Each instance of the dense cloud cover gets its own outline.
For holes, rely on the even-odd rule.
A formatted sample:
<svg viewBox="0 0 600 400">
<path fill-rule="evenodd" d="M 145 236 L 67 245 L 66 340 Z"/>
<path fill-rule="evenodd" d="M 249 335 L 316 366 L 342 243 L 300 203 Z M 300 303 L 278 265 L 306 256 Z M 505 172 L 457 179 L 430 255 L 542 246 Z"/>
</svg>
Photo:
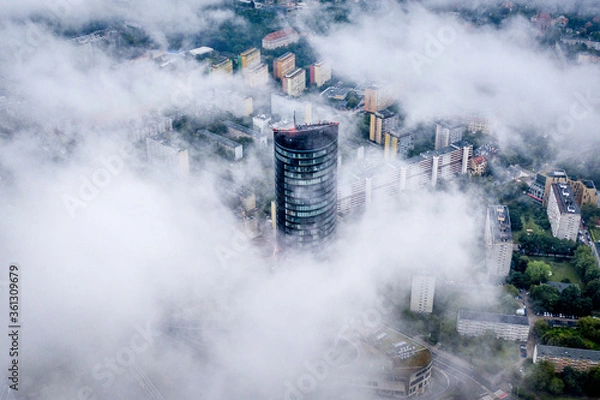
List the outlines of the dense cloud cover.
<svg viewBox="0 0 600 400">
<path fill-rule="evenodd" d="M 129 144 L 126 120 L 152 110 L 195 110 L 229 99 L 230 93 L 246 90 L 238 78 L 228 81 L 202 74 L 196 62 L 182 61 L 167 69 L 150 62 L 118 62 L 106 53 L 74 45 L 37 17 L 75 29 L 91 21 L 117 18 L 138 24 L 165 50 L 167 34 L 210 30 L 226 19 L 243 24 L 232 12 L 205 7 L 219 5 L 217 0 L 131 2 L 90 0 L 61 2 L 23 1 L 3 5 L 0 35 L 9 39 L 0 43 L 3 129 L 0 151 L 0 235 L 2 267 L 16 262 L 22 270 L 22 398 L 107 399 L 123 398 L 182 399 L 284 398 L 345 327 L 380 300 L 385 288 L 406 288 L 412 271 L 426 269 L 455 280 L 478 276 L 483 208 L 480 193 L 464 193 L 453 189 L 404 194 L 396 202 L 369 210 L 361 220 L 343 223 L 329 259 L 281 258 L 261 250 L 236 228 L 234 217 L 215 192 L 211 171 L 202 171 L 184 180 L 146 169 L 139 150 Z M 360 82 L 390 82 L 411 125 L 442 116 L 484 113 L 494 116 L 503 142 L 518 142 L 520 128 L 541 130 L 582 147 L 597 142 L 598 112 L 593 94 L 600 89 L 597 67 L 564 64 L 554 52 L 537 47 L 535 33 L 525 19 L 516 18 L 499 28 L 475 28 L 451 14 L 435 13 L 420 5 L 383 2 L 373 14 L 351 14 L 351 25 L 336 25 L 324 36 L 310 36 L 316 51 L 330 59 L 337 74 Z M 238 182 L 263 172 L 253 158 L 241 167 L 215 162 L 212 168 L 231 168 Z M 561 126 L 560 115 L 571 116 L 576 113 L 573 126 Z M 329 384 L 325 377 L 317 382 L 322 389 Z M 9 345 L 6 337 L 0 341 L 2 350 Z"/>
</svg>

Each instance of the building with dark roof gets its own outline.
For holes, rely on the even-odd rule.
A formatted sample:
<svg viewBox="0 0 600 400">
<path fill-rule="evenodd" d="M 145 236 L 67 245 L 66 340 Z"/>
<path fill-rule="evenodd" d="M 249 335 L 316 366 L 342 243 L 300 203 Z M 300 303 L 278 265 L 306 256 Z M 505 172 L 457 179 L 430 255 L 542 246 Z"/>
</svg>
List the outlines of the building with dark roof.
<svg viewBox="0 0 600 400">
<path fill-rule="evenodd" d="M 243 147 L 241 144 L 234 141 L 230 139 L 206 130 L 199 130 L 197 133 L 206 139 L 211 143 L 218 146 L 225 151 L 225 153 L 235 161 L 239 160 L 243 158 Z"/>
<path fill-rule="evenodd" d="M 581 222 L 581 215 L 580 210 L 575 201 L 570 185 L 566 183 L 551 184 L 551 188 L 547 206 L 547 213 L 551 228 L 552 233 L 554 237 L 576 241 L 578 232 Z"/>
<path fill-rule="evenodd" d="M 459 310 L 457 318 L 457 330 L 459 334 L 469 336 L 477 336 L 485 334 L 488 331 L 492 331 L 496 334 L 497 338 L 508 340 L 526 341 L 529 333 L 529 324 L 527 316 L 508 315 L 504 315 L 485 312 L 480 312 L 464 310 Z"/>
<path fill-rule="evenodd" d="M 267 145 L 267 136 L 258 131 L 235 123 L 231 121 L 225 121 L 224 124 L 227 129 L 227 134 L 235 138 L 245 137 L 246 138 L 250 138 L 262 145 Z"/>
<path fill-rule="evenodd" d="M 533 363 L 537 363 L 542 360 L 546 360 L 554 364 L 556 372 L 562 372 L 565 366 L 569 366 L 580 371 L 587 371 L 592 367 L 600 365 L 600 351 L 599 351 L 552 346 L 536 345 L 534 349 L 533 359 Z"/>
<path fill-rule="evenodd" d="M 275 203 L 277 244 L 280 249 L 290 248 L 295 249 L 319 249 L 334 236 L 336 228 L 337 170 L 338 123 L 321 123 L 312 125 L 303 125 L 288 129 L 274 129 L 275 171 L 276 198 Z"/>
<path fill-rule="evenodd" d="M 504 277 L 508 276 L 510 269 L 513 247 L 512 234 L 508 207 L 504 205 L 491 205 L 487 208 L 485 229 L 486 261 L 486 266 L 489 275 L 497 277 Z"/>
</svg>

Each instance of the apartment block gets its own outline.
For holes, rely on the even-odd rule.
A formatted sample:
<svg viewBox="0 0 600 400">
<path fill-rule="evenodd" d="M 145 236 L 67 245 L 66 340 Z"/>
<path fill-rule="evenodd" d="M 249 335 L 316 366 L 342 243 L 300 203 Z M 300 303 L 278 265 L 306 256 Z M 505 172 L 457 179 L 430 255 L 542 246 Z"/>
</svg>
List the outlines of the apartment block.
<svg viewBox="0 0 600 400">
<path fill-rule="evenodd" d="M 377 112 L 369 113 L 370 118 L 369 131 L 369 140 L 382 145 L 383 141 L 384 133 L 388 133 L 397 129 L 398 123 L 398 115 L 386 109 Z"/>
<path fill-rule="evenodd" d="M 224 124 L 226 126 L 228 135 L 234 138 L 239 138 L 241 137 L 253 139 L 256 143 L 265 146 L 267 145 L 267 135 L 258 131 L 235 123 L 231 121 L 225 121 Z"/>
<path fill-rule="evenodd" d="M 431 275 L 413 275 L 411 287 L 410 310 L 414 312 L 425 313 L 432 313 L 435 290 L 435 276 Z"/>
<path fill-rule="evenodd" d="M 145 138 L 147 161 L 152 165 L 163 169 L 170 172 L 174 172 L 183 175 L 189 174 L 189 154 L 187 149 L 183 148 L 178 140 L 169 132 L 165 132 L 161 134 L 151 137 Z"/>
<path fill-rule="evenodd" d="M 295 60 L 295 56 L 292 52 L 287 52 L 273 61 L 273 75 L 275 79 L 281 79 L 290 72 L 294 71 L 296 68 Z"/>
<path fill-rule="evenodd" d="M 384 133 L 384 159 L 388 160 L 389 159 L 393 160 L 399 155 L 403 158 L 407 157 L 410 150 L 414 150 L 414 133 L 402 129 L 397 129 Z"/>
<path fill-rule="evenodd" d="M 324 60 L 320 60 L 310 66 L 310 84 L 313 84 L 319 87 L 323 86 L 327 81 L 331 80 L 332 74 L 331 66 L 328 61 Z"/>
<path fill-rule="evenodd" d="M 550 188 L 552 184 L 561 183 L 568 183 L 569 179 L 565 171 L 561 169 L 552 169 L 538 173 L 537 172 L 535 179 L 531 184 L 528 190 L 528 195 L 541 203 L 545 208 L 547 205 L 550 192 Z"/>
<path fill-rule="evenodd" d="M 486 268 L 489 275 L 497 277 L 505 277 L 509 275 L 513 249 L 513 244 L 511 227 L 508 207 L 504 205 L 492 205 L 487 208 L 486 222 L 484 235 L 486 250 Z"/>
<path fill-rule="evenodd" d="M 366 112 L 374 113 L 382 110 L 392 105 L 395 101 L 392 90 L 387 87 L 371 86 L 365 89 L 364 108 Z"/>
<path fill-rule="evenodd" d="M 572 348 L 554 346 L 536 345 L 534 349 L 533 359 L 533 363 L 538 363 L 543 360 L 550 361 L 555 367 L 555 371 L 559 373 L 567 366 L 569 366 L 580 371 L 587 371 L 591 368 L 600 365 L 600 351 Z"/>
<path fill-rule="evenodd" d="M 464 125 L 460 123 L 454 122 L 441 122 L 436 124 L 435 143 L 435 149 L 437 150 L 448 146 L 454 143 L 458 142 L 462 140 L 462 136 L 465 129 Z"/>
<path fill-rule="evenodd" d="M 251 48 L 241 53 L 238 59 L 238 63 L 243 73 L 246 69 L 254 67 L 261 63 L 261 53 L 259 49 L 255 48 Z"/>
<path fill-rule="evenodd" d="M 212 63 L 211 64 L 211 74 L 219 74 L 223 76 L 232 76 L 233 72 L 233 64 L 231 59 L 225 57 L 221 57 Z"/>
<path fill-rule="evenodd" d="M 269 78 L 268 66 L 264 63 L 260 63 L 253 67 L 249 67 L 244 75 L 244 80 L 247 85 L 254 88 L 257 87 L 261 87 L 267 85 Z"/>
<path fill-rule="evenodd" d="M 598 205 L 598 193 L 596 189 L 593 181 L 589 180 L 573 180 L 569 179 L 568 181 L 571 187 L 576 204 L 580 207 L 585 204 Z"/>
<path fill-rule="evenodd" d="M 488 331 L 493 331 L 498 339 L 521 341 L 527 341 L 529 330 L 529 322 L 527 316 L 508 315 L 504 315 L 485 312 L 480 312 L 464 310 L 459 310 L 457 318 L 457 330 L 460 335 L 471 336 L 479 336 L 484 334 Z"/>
<path fill-rule="evenodd" d="M 578 232 L 581 222 L 581 215 L 580 210 L 575 202 L 574 197 L 569 184 L 565 183 L 551 184 L 551 188 L 547 206 L 547 213 L 553 236 L 560 239 L 566 239 L 576 241 Z"/>
<path fill-rule="evenodd" d="M 306 87 L 306 70 L 298 68 L 293 71 L 285 75 L 282 80 L 282 87 L 284 92 L 288 95 L 293 97 L 297 97 L 301 95 L 304 91 Z"/>
<path fill-rule="evenodd" d="M 345 213 L 364 208 L 368 208 L 372 202 L 392 198 L 403 190 L 412 190 L 428 186 L 436 186 L 440 179 L 450 180 L 459 174 L 466 174 L 473 149 L 472 145 L 465 140 L 438 151 L 429 151 L 403 161 L 394 163 L 390 162 L 382 165 L 369 167 L 352 172 L 352 176 L 341 179 L 338 189 L 338 212 Z"/>
</svg>

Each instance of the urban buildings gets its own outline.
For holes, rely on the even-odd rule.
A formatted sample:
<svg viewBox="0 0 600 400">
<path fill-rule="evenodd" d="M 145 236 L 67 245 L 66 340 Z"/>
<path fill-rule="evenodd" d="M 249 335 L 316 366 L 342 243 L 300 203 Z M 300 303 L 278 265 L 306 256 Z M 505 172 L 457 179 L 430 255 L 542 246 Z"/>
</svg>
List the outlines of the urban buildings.
<svg viewBox="0 0 600 400">
<path fill-rule="evenodd" d="M 470 167 L 473 175 L 478 176 L 485 174 L 487 166 L 487 161 L 484 157 L 480 155 L 472 158 Z"/>
<path fill-rule="evenodd" d="M 528 190 L 528 195 L 539 202 L 546 208 L 548 200 L 551 185 L 557 183 L 568 183 L 568 177 L 565 171 L 560 169 L 553 169 L 543 172 L 537 173 L 535 179 L 531 184 Z"/>
<path fill-rule="evenodd" d="M 261 63 L 261 53 L 259 49 L 255 48 L 251 48 L 241 53 L 238 59 L 238 61 L 241 71 L 244 72 L 248 69 L 256 66 Z"/>
<path fill-rule="evenodd" d="M 553 236 L 562 239 L 566 239 L 576 241 L 578 232 L 581 222 L 581 217 L 580 210 L 575 201 L 569 184 L 565 183 L 552 184 L 548 200 L 547 209 L 547 213 Z"/>
<path fill-rule="evenodd" d="M 275 79 L 281 79 L 290 72 L 294 71 L 296 68 L 295 60 L 295 56 L 292 52 L 287 52 L 273 61 L 273 74 Z"/>
<path fill-rule="evenodd" d="M 299 34 L 292 28 L 286 28 L 281 30 L 273 32 L 265 36 L 262 40 L 262 47 L 265 49 L 275 49 L 281 47 L 287 46 L 294 43 L 298 42 L 300 38 Z"/>
<path fill-rule="evenodd" d="M 306 70 L 298 68 L 283 76 L 282 83 L 282 88 L 284 92 L 288 95 L 293 97 L 297 97 L 301 95 L 304 91 L 306 87 Z"/>
<path fill-rule="evenodd" d="M 330 64 L 325 60 L 320 60 L 310 66 L 310 84 L 314 84 L 318 87 L 322 86 L 331 79 L 332 73 Z"/>
<path fill-rule="evenodd" d="M 387 163 L 383 165 L 372 167 L 357 171 L 353 171 L 352 176 L 341 183 L 338 190 L 338 210 L 341 214 L 368 207 L 372 202 L 393 196 L 403 190 L 411 190 L 427 186 L 436 186 L 440 179 L 450 180 L 459 174 L 466 174 L 472 154 L 472 145 L 465 140 L 438 151 L 429 151 L 398 163 Z"/>
<path fill-rule="evenodd" d="M 489 275 L 496 277 L 505 277 L 509 275 L 513 248 L 513 244 L 511 227 L 508 207 L 504 205 L 492 205 L 487 208 L 486 222 L 484 235 L 486 250 L 486 268 Z"/>
<path fill-rule="evenodd" d="M 402 129 L 396 129 L 384 134 L 384 159 L 395 159 L 398 154 L 403 158 L 407 157 L 410 150 L 414 150 L 414 133 Z"/>
<path fill-rule="evenodd" d="M 431 313 L 433 308 L 434 295 L 435 291 L 435 276 L 431 275 L 415 274 L 412 278 L 410 305 L 410 310 L 414 312 L 425 313 Z"/>
<path fill-rule="evenodd" d="M 297 124 L 311 124 L 313 120 L 313 112 L 312 103 L 275 93 L 271 93 L 271 115 L 278 115 L 283 122 L 291 123 L 295 120 Z"/>
<path fill-rule="evenodd" d="M 383 144 L 383 137 L 384 133 L 388 133 L 396 129 L 398 125 L 398 116 L 394 113 L 386 109 L 376 112 L 370 113 L 369 140 L 379 144 Z"/>
<path fill-rule="evenodd" d="M 234 138 L 241 138 L 239 137 L 249 138 L 253 140 L 258 144 L 265 146 L 267 145 L 267 138 L 266 134 L 260 132 L 235 123 L 231 121 L 225 121 L 224 124 L 227 129 L 228 135 Z"/>
<path fill-rule="evenodd" d="M 425 393 L 431 382 L 432 368 L 432 353 L 424 346 L 419 344 L 388 327 L 382 327 L 372 332 L 352 339 L 357 347 L 357 362 L 345 364 L 335 369 L 333 378 L 347 386 L 357 390 L 388 398 L 410 398 Z"/>
<path fill-rule="evenodd" d="M 481 132 L 485 134 L 492 134 L 492 128 L 489 118 L 474 116 L 467 119 L 467 130 L 471 133 Z"/>
<path fill-rule="evenodd" d="M 560 373 L 567 365 L 579 371 L 587 371 L 592 367 L 600 365 L 600 351 L 589 350 L 563 347 L 540 345 L 536 345 L 534 349 L 533 358 L 533 363 L 538 363 L 539 361 L 546 360 L 554 364 L 556 372 Z"/>
<path fill-rule="evenodd" d="M 493 313 L 459 310 L 457 320 L 457 330 L 460 335 L 473 336 L 483 335 L 488 331 L 493 331 L 497 338 L 508 340 L 526 341 L 529 333 L 529 324 L 527 316 L 507 315 L 502 315 Z"/>
<path fill-rule="evenodd" d="M 177 139 L 169 132 L 163 132 L 162 134 L 145 138 L 146 146 L 146 153 L 148 162 L 152 165 L 173 172 L 186 176 L 189 172 L 189 157 L 188 150 L 183 148 Z"/>
<path fill-rule="evenodd" d="M 275 173 L 276 198 L 275 202 L 277 244 L 280 249 L 286 248 L 308 250 L 319 249 L 334 236 L 336 227 L 337 165 L 338 123 L 322 123 L 313 125 L 303 125 L 288 129 L 274 129 Z"/>
<path fill-rule="evenodd" d="M 589 180 L 573 180 L 569 179 L 569 183 L 571 187 L 576 204 L 580 207 L 585 204 L 598 205 L 598 193 L 596 189 L 593 181 Z"/>
<path fill-rule="evenodd" d="M 243 158 L 243 146 L 240 144 L 232 140 L 217 134 L 211 132 L 206 130 L 199 130 L 198 134 L 208 140 L 208 142 L 214 145 L 219 149 L 223 151 L 230 158 L 235 161 L 239 160 Z"/>
<path fill-rule="evenodd" d="M 219 74 L 223 76 L 233 76 L 233 65 L 232 60 L 226 57 L 221 56 L 213 62 L 211 64 L 211 74 Z"/>
<path fill-rule="evenodd" d="M 365 88 L 364 109 L 367 112 L 374 113 L 382 110 L 388 107 L 394 103 L 394 97 L 392 92 L 389 88 L 385 87 L 373 86 Z"/>
<path fill-rule="evenodd" d="M 441 122 L 436 124 L 435 143 L 435 150 L 441 149 L 446 147 L 454 143 L 461 141 L 462 139 L 463 132 L 465 129 L 464 125 L 456 122 Z"/>
<path fill-rule="evenodd" d="M 246 84 L 250 87 L 260 87 L 264 86 L 268 83 L 269 79 L 268 65 L 261 63 L 256 65 L 247 69 L 244 75 L 244 80 Z"/>
</svg>

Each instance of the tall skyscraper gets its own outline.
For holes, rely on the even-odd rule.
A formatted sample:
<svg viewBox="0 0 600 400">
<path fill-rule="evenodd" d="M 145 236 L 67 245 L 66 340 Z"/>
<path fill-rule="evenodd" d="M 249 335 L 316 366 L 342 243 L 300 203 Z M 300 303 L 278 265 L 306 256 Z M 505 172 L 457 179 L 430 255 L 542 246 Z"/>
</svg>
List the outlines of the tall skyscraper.
<svg viewBox="0 0 600 400">
<path fill-rule="evenodd" d="M 336 228 L 337 176 L 337 155 L 338 123 L 328 122 L 311 125 L 303 125 L 288 129 L 274 129 L 275 173 L 276 195 L 276 210 L 277 244 L 280 249 L 290 248 L 295 249 L 319 249 L 333 237 Z"/>
</svg>

